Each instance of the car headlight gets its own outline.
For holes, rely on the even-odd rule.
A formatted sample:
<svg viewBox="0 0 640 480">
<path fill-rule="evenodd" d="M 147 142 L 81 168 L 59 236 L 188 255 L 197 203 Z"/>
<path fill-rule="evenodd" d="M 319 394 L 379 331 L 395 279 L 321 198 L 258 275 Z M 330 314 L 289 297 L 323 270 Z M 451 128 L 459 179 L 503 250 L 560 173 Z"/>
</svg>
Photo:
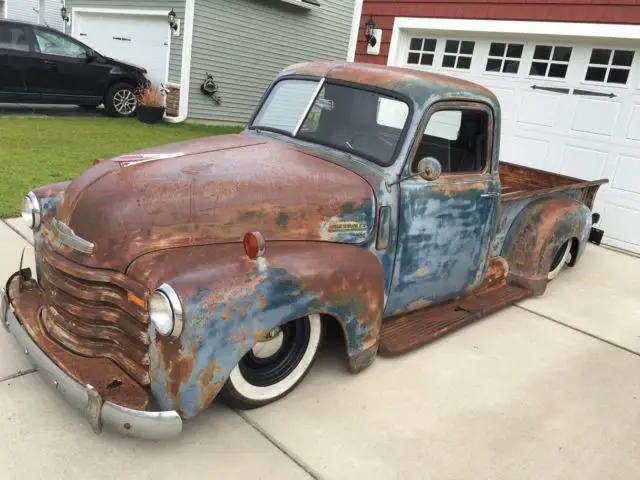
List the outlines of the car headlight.
<svg viewBox="0 0 640 480">
<path fill-rule="evenodd" d="M 178 337 L 181 334 L 183 325 L 183 314 L 181 304 L 177 294 L 173 288 L 165 283 L 160 286 L 149 298 L 149 318 L 159 333 L 164 336 Z"/>
<path fill-rule="evenodd" d="M 38 199 L 33 192 L 29 192 L 23 199 L 22 202 L 21 215 L 27 224 L 31 229 L 36 229 L 40 225 L 41 217 L 41 211 Z"/>
</svg>

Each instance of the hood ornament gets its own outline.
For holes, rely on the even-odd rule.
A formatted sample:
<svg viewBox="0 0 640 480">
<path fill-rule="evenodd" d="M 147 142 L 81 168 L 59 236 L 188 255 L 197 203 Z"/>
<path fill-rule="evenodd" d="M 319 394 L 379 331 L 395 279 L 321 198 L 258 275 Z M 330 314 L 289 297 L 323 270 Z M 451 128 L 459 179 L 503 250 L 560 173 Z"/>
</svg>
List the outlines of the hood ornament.
<svg viewBox="0 0 640 480">
<path fill-rule="evenodd" d="M 72 229 L 65 223 L 53 218 L 51 226 L 51 232 L 58 242 L 70 248 L 86 254 L 92 254 L 96 245 L 76 235 Z"/>
<path fill-rule="evenodd" d="M 178 157 L 185 155 L 183 152 L 172 152 L 170 153 L 154 153 L 132 154 L 128 154 L 113 158 L 112 161 L 116 163 L 120 164 L 121 167 L 126 167 L 130 165 L 135 165 L 148 162 L 153 161 Z"/>
</svg>

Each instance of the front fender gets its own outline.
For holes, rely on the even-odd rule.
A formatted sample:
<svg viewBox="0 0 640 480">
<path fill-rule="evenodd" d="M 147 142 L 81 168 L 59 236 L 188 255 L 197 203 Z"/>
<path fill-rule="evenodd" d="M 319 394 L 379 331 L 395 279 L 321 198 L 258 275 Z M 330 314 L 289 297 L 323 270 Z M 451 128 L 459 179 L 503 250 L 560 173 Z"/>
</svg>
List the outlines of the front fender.
<svg viewBox="0 0 640 480">
<path fill-rule="evenodd" d="M 563 198 L 548 198 L 535 201 L 525 207 L 515 219 L 509 230 L 502 248 L 501 256 L 507 259 L 509 266 L 509 281 L 532 290 L 538 295 L 543 293 L 548 282 L 547 275 L 556 249 L 569 239 L 574 239 L 572 266 L 576 262 L 583 250 L 588 238 L 592 222 L 590 209 L 579 201 Z"/>
<path fill-rule="evenodd" d="M 339 321 L 345 334 L 351 371 L 362 369 L 372 362 L 377 349 L 383 304 L 383 278 L 382 269 L 376 257 L 366 250 L 357 246 L 331 243 L 287 241 L 267 243 L 265 256 L 255 261 L 246 257 L 241 244 L 212 245 L 168 250 L 144 256 L 134 262 L 129 269 L 128 275 L 147 284 L 151 290 L 167 281 L 176 291 L 181 300 L 186 322 L 181 336 L 173 342 L 158 334 L 150 326 L 150 375 L 152 392 L 162 409 L 176 409 L 185 419 L 194 416 L 211 403 L 240 359 L 273 328 L 288 321 L 313 313 L 329 314 Z"/>
</svg>

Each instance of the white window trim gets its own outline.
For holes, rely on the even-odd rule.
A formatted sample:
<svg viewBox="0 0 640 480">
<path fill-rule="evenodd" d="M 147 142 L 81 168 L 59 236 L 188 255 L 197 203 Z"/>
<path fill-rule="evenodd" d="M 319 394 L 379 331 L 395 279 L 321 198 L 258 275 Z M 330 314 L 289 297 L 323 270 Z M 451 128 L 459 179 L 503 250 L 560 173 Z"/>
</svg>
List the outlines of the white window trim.
<svg viewBox="0 0 640 480">
<path fill-rule="evenodd" d="M 505 21 L 438 18 L 396 17 L 394 21 L 387 65 L 399 65 L 402 61 L 401 50 L 404 38 L 410 30 L 446 31 L 450 36 L 452 32 L 463 32 L 467 35 L 474 32 L 489 33 L 509 33 L 521 35 L 600 38 L 608 40 L 615 39 L 640 40 L 640 25 L 555 22 L 527 21 Z"/>
<path fill-rule="evenodd" d="M 165 116 L 165 120 L 172 123 L 179 123 L 184 121 L 187 117 L 190 88 L 191 58 L 191 54 L 193 41 L 193 29 L 195 6 L 195 0 L 186 0 L 182 34 L 183 40 L 181 70 L 179 112 L 178 117 L 169 117 Z M 150 9 L 123 9 L 101 8 L 71 7 L 72 36 L 77 39 L 77 22 L 75 22 L 76 13 L 102 13 L 147 16 L 160 16 L 167 17 L 168 13 L 166 10 Z M 167 33 L 168 43 L 166 63 L 167 71 L 167 77 L 165 80 L 165 84 L 169 81 L 171 42 L 171 30 L 167 23 Z"/>
<path fill-rule="evenodd" d="M 355 0 L 350 34 L 350 38 L 347 53 L 346 60 L 349 62 L 353 62 L 355 58 L 356 48 L 360 26 L 362 14 L 363 0 Z"/>
</svg>

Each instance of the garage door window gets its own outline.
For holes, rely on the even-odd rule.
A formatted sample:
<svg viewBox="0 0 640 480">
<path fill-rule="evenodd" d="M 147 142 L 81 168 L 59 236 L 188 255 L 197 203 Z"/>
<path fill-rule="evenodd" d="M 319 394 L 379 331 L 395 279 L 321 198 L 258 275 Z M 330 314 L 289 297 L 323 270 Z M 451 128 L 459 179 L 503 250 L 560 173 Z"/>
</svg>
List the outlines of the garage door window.
<svg viewBox="0 0 640 480">
<path fill-rule="evenodd" d="M 552 78 L 565 79 L 567 72 L 569 63 L 571 58 L 572 48 L 561 46 L 536 45 L 534 51 L 533 59 L 530 70 L 530 75 L 535 76 L 542 76 Z"/>
<path fill-rule="evenodd" d="M 634 57 L 634 51 L 605 49 L 593 48 L 585 78 L 585 80 L 589 81 L 613 84 L 626 84 Z"/>
<path fill-rule="evenodd" d="M 486 69 L 487 72 L 497 72 L 513 74 L 517 75 L 524 46 L 523 44 L 510 44 L 498 42 L 492 42 L 490 46 L 489 55 L 487 60 Z"/>
<path fill-rule="evenodd" d="M 413 37 L 415 38 L 411 38 L 409 52 L 407 60 L 407 64 L 422 65 L 429 66 L 433 65 L 434 55 L 437 43 L 437 39 Z"/>
<path fill-rule="evenodd" d="M 470 69 L 472 57 L 474 52 L 475 42 L 471 41 L 447 40 L 445 46 L 445 51 L 442 62 L 442 66 L 447 68 L 466 69 L 466 70 Z"/>
</svg>

